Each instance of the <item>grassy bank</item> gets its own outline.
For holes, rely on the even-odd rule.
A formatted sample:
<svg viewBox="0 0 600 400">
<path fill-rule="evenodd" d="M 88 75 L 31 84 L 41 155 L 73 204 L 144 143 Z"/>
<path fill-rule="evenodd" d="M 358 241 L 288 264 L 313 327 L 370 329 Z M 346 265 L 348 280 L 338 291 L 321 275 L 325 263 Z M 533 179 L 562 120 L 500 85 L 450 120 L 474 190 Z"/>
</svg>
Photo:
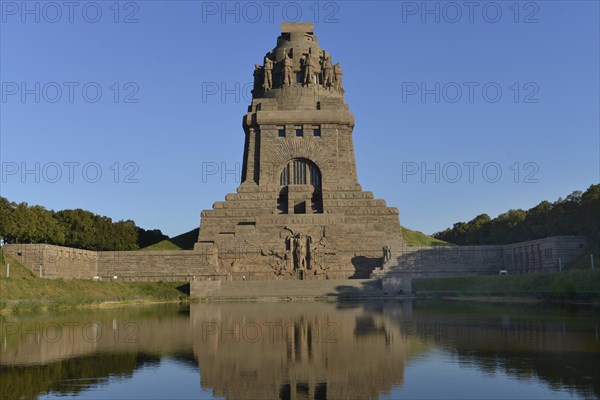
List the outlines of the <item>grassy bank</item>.
<svg viewBox="0 0 600 400">
<path fill-rule="evenodd" d="M 146 251 L 171 250 L 189 250 L 193 249 L 194 245 L 198 238 L 199 228 L 197 228 L 179 235 L 169 239 L 164 240 L 147 247 L 140 249 Z"/>
<path fill-rule="evenodd" d="M 6 262 L 10 263 L 10 277 L 6 278 L 6 269 L 4 260 L 0 254 L 0 313 L 15 312 L 19 311 L 87 307 L 110 304 L 114 305 L 119 304 L 139 302 L 173 302 L 188 301 L 189 296 L 183 292 L 185 282 L 119 282 L 83 280 L 41 279 L 12 257 L 6 257 Z"/>
<path fill-rule="evenodd" d="M 419 231 L 415 231 L 401 226 L 402 231 L 403 239 L 407 245 L 412 246 L 451 246 L 451 244 L 441 240 L 436 239 L 423 233 Z"/>
<path fill-rule="evenodd" d="M 457 294 L 477 294 L 484 295 L 489 294 L 509 296 L 523 294 L 543 294 L 547 297 L 558 298 L 568 298 L 583 294 L 595 293 L 600 296 L 600 269 L 593 270 L 573 270 L 560 273 L 547 273 L 512 275 L 501 276 L 497 275 L 438 278 L 420 278 L 413 280 L 413 289 L 417 294 L 430 293 L 453 292 Z"/>
</svg>

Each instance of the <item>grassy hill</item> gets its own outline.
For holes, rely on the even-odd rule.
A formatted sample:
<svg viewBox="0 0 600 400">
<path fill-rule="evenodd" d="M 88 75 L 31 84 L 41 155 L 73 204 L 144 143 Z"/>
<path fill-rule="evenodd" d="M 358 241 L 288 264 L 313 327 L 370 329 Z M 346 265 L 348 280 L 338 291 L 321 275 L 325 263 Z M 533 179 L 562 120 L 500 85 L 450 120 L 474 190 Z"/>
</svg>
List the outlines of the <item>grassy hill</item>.
<svg viewBox="0 0 600 400">
<path fill-rule="evenodd" d="M 197 228 L 190 231 L 169 239 L 164 240 L 147 247 L 140 249 L 143 250 L 191 250 L 198 238 L 199 228 Z M 402 231 L 404 239 L 409 246 L 423 246 L 446 245 L 452 245 L 448 243 L 426 235 L 421 232 L 412 230 L 402 227 Z"/>
<path fill-rule="evenodd" d="M 194 248 L 194 244 L 197 240 L 199 232 L 199 228 L 197 228 L 179 235 L 169 239 L 164 240 L 147 247 L 140 249 L 144 251 L 151 250 L 149 251 L 160 250 L 190 250 Z"/>
<path fill-rule="evenodd" d="M 404 227 L 402 227 L 402 231 L 403 237 L 407 245 L 412 246 L 451 246 L 452 244 L 446 242 L 432 237 L 418 231 L 414 231 Z"/>
</svg>

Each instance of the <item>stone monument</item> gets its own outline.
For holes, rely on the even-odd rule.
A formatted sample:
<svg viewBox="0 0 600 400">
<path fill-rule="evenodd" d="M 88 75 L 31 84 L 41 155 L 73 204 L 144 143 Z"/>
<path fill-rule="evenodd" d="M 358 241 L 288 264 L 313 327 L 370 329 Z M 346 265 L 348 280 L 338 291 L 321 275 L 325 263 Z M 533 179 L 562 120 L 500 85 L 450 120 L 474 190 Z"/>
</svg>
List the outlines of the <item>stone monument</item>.
<svg viewBox="0 0 600 400">
<path fill-rule="evenodd" d="M 242 173 L 242 181 L 235 194 L 228 194 L 225 199 L 214 204 L 213 209 L 202 211 L 199 237 L 195 249 L 207 252 L 207 247 L 217 252 L 216 267 L 236 279 L 295 279 L 366 278 L 382 264 L 382 248 L 402 248 L 402 237 L 397 208 L 386 207 L 385 200 L 376 200 L 371 192 L 364 192 L 358 182 L 352 135 L 355 120 L 344 100 L 341 66 L 333 63 L 331 54 L 320 48 L 311 23 L 284 23 L 275 48 L 266 54 L 262 65 L 255 64 L 252 102 L 242 120 L 245 137 Z"/>
</svg>

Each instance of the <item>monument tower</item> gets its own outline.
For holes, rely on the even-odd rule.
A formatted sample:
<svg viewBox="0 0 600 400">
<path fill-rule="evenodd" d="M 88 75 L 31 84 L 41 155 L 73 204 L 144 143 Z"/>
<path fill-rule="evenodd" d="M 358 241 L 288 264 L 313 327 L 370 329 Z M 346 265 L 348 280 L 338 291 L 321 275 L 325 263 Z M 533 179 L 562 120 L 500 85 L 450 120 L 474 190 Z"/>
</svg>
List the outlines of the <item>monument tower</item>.
<svg viewBox="0 0 600 400">
<path fill-rule="evenodd" d="M 383 249 L 400 249 L 402 241 L 398 210 L 387 206 L 384 200 L 376 200 L 371 192 L 364 192 L 358 182 L 352 137 L 354 118 L 344 100 L 341 65 L 333 61 L 332 56 L 319 46 L 312 23 L 283 23 L 276 47 L 265 55 L 262 65 L 255 65 L 253 99 L 243 120 L 245 136 L 242 181 L 235 194 L 227 194 L 225 201 L 216 202 L 211 210 L 202 211 L 200 231 L 196 248 L 211 253 L 211 263 L 236 279 L 296 279 L 365 278 L 387 258 Z"/>
</svg>

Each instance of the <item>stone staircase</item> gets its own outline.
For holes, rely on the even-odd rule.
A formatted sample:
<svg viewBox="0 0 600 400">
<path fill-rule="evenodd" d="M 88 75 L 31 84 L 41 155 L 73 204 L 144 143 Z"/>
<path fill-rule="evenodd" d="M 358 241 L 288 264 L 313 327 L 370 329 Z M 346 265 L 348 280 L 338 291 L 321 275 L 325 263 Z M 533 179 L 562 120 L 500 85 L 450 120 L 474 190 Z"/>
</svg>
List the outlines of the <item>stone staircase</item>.
<svg viewBox="0 0 600 400">
<path fill-rule="evenodd" d="M 497 274 L 502 267 L 502 251 L 501 246 L 445 246 L 421 247 L 403 246 L 397 255 L 392 254 L 392 258 L 382 269 L 374 271 L 373 276 L 383 277 L 393 275 L 401 275 L 413 277 L 438 277 Z"/>
</svg>

